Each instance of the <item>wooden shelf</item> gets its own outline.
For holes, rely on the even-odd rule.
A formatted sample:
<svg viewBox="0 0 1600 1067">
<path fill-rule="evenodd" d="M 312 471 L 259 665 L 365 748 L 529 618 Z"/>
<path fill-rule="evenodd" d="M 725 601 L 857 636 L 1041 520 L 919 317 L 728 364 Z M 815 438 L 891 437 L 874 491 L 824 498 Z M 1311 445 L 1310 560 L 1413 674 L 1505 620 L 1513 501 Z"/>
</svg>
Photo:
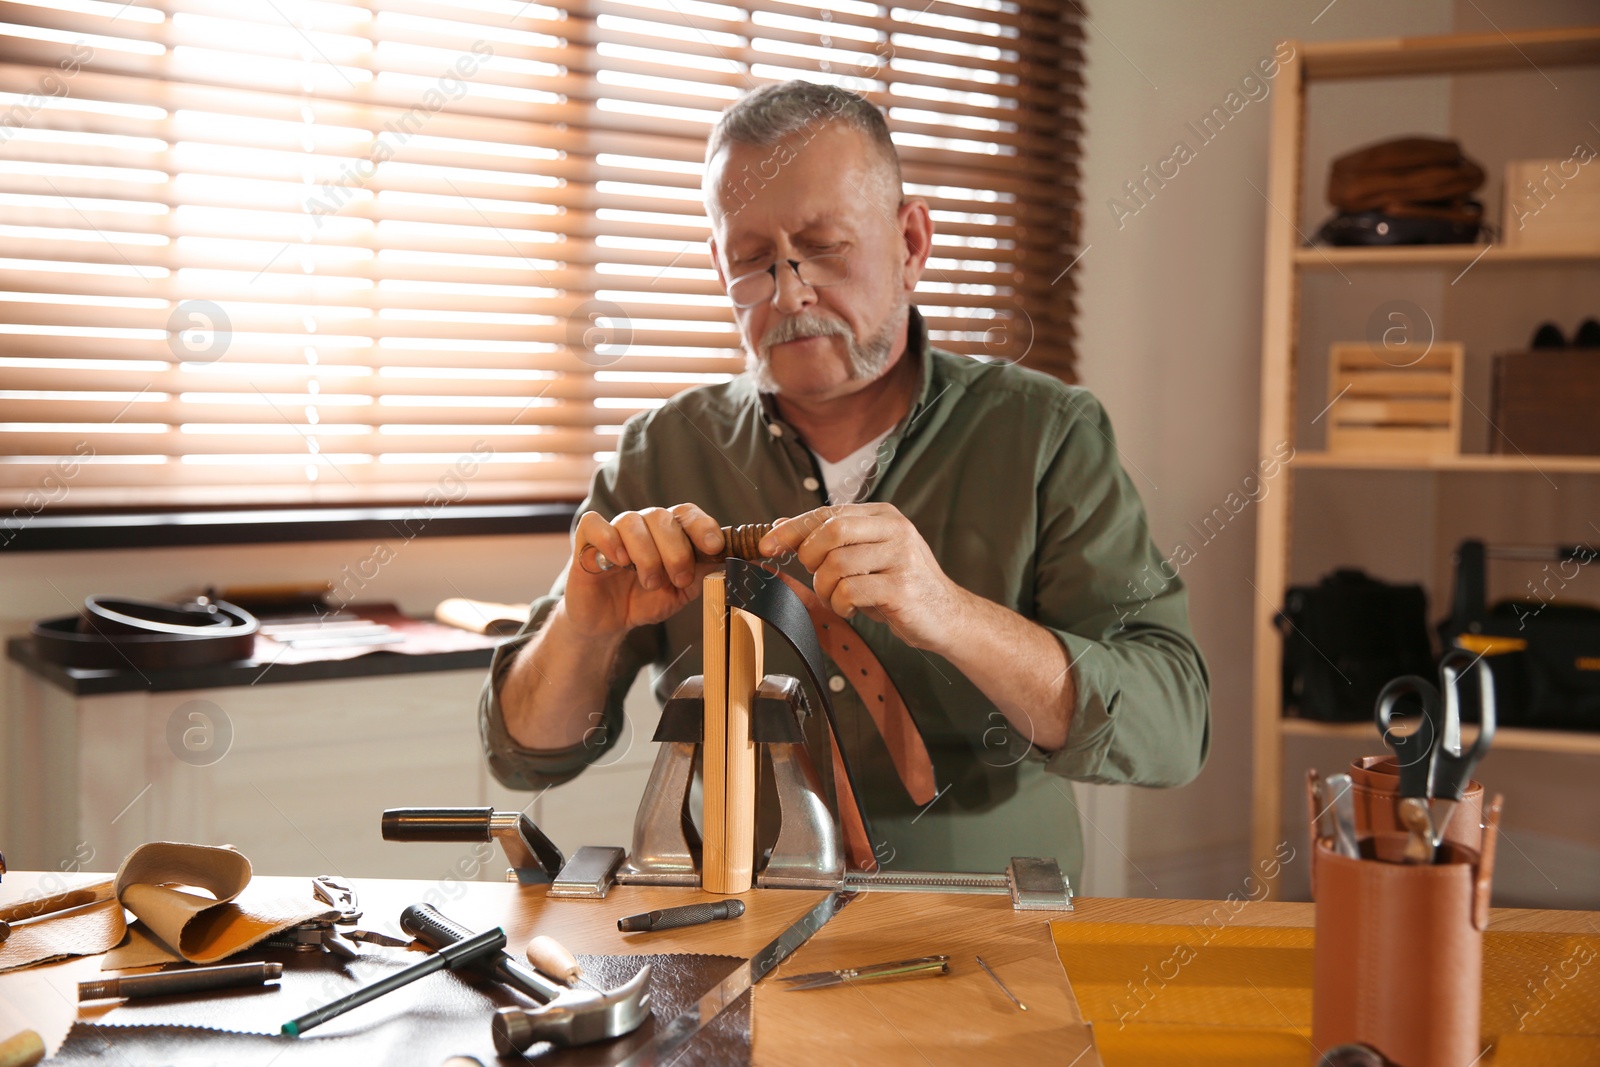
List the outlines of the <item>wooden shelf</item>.
<svg viewBox="0 0 1600 1067">
<path fill-rule="evenodd" d="M 1503 727 L 1496 730 L 1492 745 L 1493 749 L 1591 755 L 1600 755 L 1600 732 L 1595 733 Z M 1282 734 L 1326 739 L 1371 740 L 1375 746 L 1380 744 L 1375 725 L 1367 722 L 1332 723 L 1286 717 L 1281 720 Z M 1374 748 L 1375 754 L 1382 748 Z"/>
<path fill-rule="evenodd" d="M 1600 456 L 1471 454 L 1428 457 L 1395 457 L 1303 451 L 1297 451 L 1288 467 L 1355 470 L 1382 470 L 1428 472 L 1528 473 L 1540 474 L 1559 473 L 1600 473 Z"/>
<path fill-rule="evenodd" d="M 1301 44 L 1299 53 L 1306 80 L 1409 76 L 1516 70 L 1600 63 L 1600 27 L 1587 26 L 1503 33 L 1459 34 L 1414 38 L 1393 38 Z"/>
<path fill-rule="evenodd" d="M 1331 270 L 1362 267 L 1451 267 L 1484 266 L 1577 263 L 1600 263 L 1600 250 L 1551 250 L 1508 248 L 1496 245 L 1467 244 L 1375 247 L 1301 247 L 1294 250 L 1294 265 L 1301 270 Z"/>
<path fill-rule="evenodd" d="M 1481 244 L 1377 247 L 1303 247 L 1304 237 L 1293 223 L 1303 206 L 1308 91 L 1317 81 L 1507 72 L 1533 76 L 1507 82 L 1506 121 L 1515 123 L 1515 104 L 1538 105 L 1510 98 L 1549 90 L 1555 68 L 1600 67 L 1600 25 L 1554 29 L 1335 42 L 1294 42 L 1297 54 L 1287 62 L 1270 102 L 1271 123 L 1265 192 L 1266 236 L 1263 295 L 1260 450 L 1264 456 L 1295 436 L 1297 388 L 1318 387 L 1302 382 L 1296 354 L 1302 297 L 1324 295 L 1308 284 L 1315 273 L 1369 269 L 1427 270 L 1431 277 L 1452 283 L 1471 271 L 1542 268 L 1584 272 L 1600 264 L 1600 248 L 1558 251 Z M 1294 544 L 1293 502 L 1300 480 L 1294 478 L 1258 504 L 1254 605 L 1252 713 L 1252 856 L 1269 860 L 1283 832 L 1285 745 L 1288 737 L 1319 737 L 1380 747 L 1380 739 L 1371 723 L 1331 724 L 1284 718 L 1281 703 L 1282 636 L 1277 627 L 1277 599 L 1289 585 Z M 1328 470 L 1537 475 L 1600 474 L 1600 456 L 1447 455 L 1421 458 L 1337 454 L 1306 450 L 1296 454 L 1289 467 Z M 1498 732 L 1494 745 L 1502 749 L 1600 756 L 1600 734 L 1506 728 Z"/>
</svg>

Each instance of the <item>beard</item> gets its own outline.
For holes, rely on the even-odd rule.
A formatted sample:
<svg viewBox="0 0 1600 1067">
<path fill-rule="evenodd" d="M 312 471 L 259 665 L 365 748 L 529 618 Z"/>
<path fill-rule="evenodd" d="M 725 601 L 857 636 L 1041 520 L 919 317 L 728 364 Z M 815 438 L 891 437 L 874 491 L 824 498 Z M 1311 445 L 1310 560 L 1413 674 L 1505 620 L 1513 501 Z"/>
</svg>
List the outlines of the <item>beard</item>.
<svg viewBox="0 0 1600 1067">
<path fill-rule="evenodd" d="M 760 392 L 777 393 L 780 389 L 771 369 L 771 349 L 776 345 L 813 336 L 837 336 L 845 341 L 848 375 L 851 380 L 872 380 L 881 375 L 889 365 L 893 347 L 909 298 L 903 294 L 882 328 L 864 341 L 858 341 L 845 322 L 812 312 L 805 312 L 783 319 L 769 327 L 757 345 L 746 344 L 746 369 L 753 377 Z"/>
</svg>

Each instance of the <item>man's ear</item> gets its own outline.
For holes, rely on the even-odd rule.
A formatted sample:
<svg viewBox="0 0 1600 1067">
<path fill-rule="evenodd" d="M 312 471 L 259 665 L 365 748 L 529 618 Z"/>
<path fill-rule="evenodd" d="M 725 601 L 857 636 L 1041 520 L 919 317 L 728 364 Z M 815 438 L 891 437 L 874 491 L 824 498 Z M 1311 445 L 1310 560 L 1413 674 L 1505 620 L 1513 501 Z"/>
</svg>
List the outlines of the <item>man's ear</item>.
<svg viewBox="0 0 1600 1067">
<path fill-rule="evenodd" d="M 922 276 L 931 251 L 934 227 L 926 201 L 919 197 L 911 197 L 902 202 L 898 210 L 898 223 L 906 246 L 902 264 L 902 279 L 906 291 L 914 291 Z"/>
</svg>

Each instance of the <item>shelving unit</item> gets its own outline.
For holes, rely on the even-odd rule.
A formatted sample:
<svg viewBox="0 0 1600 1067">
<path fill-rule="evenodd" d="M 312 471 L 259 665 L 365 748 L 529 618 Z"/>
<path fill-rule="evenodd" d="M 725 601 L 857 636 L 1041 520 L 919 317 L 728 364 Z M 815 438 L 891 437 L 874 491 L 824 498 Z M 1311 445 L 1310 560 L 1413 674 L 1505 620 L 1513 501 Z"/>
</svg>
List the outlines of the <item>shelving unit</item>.
<svg viewBox="0 0 1600 1067">
<path fill-rule="evenodd" d="M 1479 245 L 1377 248 L 1304 247 L 1295 222 L 1300 217 L 1307 86 L 1314 81 L 1485 72 L 1600 65 L 1600 26 L 1569 29 L 1295 44 L 1295 58 L 1283 66 L 1272 101 L 1268 178 L 1261 402 L 1260 455 L 1270 455 L 1283 443 L 1296 441 L 1297 346 L 1302 276 L 1311 273 L 1381 268 L 1500 269 L 1520 266 L 1600 263 L 1600 253 L 1539 251 Z M 1261 500 L 1258 521 L 1253 639 L 1253 801 L 1251 847 L 1254 861 L 1268 860 L 1282 837 L 1284 738 L 1378 739 L 1368 723 L 1333 724 L 1285 718 L 1280 702 L 1282 641 L 1273 621 L 1290 580 L 1293 504 L 1300 470 L 1398 471 L 1443 474 L 1600 474 L 1600 457 L 1472 454 L 1415 458 L 1331 454 L 1308 449 L 1298 450 L 1279 475 L 1277 488 Z M 1600 735 L 1505 728 L 1496 733 L 1498 749 L 1600 756 Z"/>
</svg>

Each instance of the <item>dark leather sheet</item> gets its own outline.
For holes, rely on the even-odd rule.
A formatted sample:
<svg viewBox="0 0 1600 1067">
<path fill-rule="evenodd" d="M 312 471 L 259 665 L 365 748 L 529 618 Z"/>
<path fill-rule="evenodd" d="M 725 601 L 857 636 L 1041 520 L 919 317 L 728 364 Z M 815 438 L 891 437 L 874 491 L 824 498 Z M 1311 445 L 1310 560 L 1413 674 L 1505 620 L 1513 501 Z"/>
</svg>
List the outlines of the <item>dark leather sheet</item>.
<svg viewBox="0 0 1600 1067">
<path fill-rule="evenodd" d="M 692 954 L 641 956 L 578 956 L 586 978 L 602 990 L 618 986 L 647 962 L 655 966 L 651 985 L 652 1019 L 632 1035 L 599 1045 L 568 1049 L 537 1045 L 524 1057 L 496 1058 L 489 1024 L 496 1007 L 533 1004 L 498 984 L 452 972 L 435 973 L 319 1026 L 298 1039 L 277 1036 L 282 1023 L 420 959 L 420 954 L 390 948 L 349 964 L 330 955 L 272 951 L 240 955 L 283 962 L 286 970 L 278 988 L 224 991 L 198 996 L 130 1000 L 104 1013 L 86 1006 L 52 1064 L 158 1064 L 185 1067 L 226 1063 L 233 1067 L 347 1067 L 354 1064 L 442 1064 L 452 1056 L 474 1056 L 484 1064 L 532 1061 L 559 1067 L 604 1067 L 626 1058 L 743 961 L 736 957 Z M 705 1030 L 676 1064 L 707 1066 L 750 1063 L 750 997 L 748 992 Z"/>
</svg>

